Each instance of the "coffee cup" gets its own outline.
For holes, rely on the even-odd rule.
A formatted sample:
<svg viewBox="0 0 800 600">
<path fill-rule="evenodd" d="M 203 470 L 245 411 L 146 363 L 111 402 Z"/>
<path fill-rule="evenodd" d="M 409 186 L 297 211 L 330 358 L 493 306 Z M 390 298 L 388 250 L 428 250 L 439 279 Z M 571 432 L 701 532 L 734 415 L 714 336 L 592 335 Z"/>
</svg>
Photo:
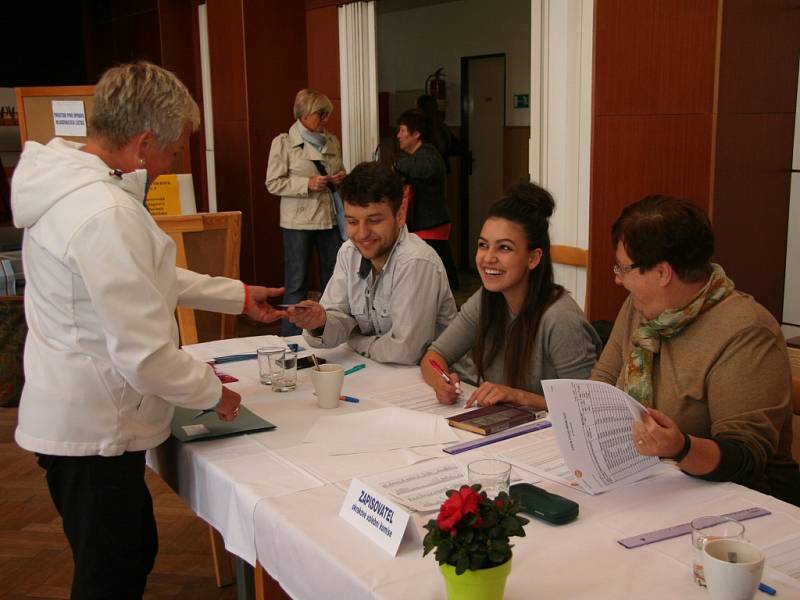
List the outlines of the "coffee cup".
<svg viewBox="0 0 800 600">
<path fill-rule="evenodd" d="M 327 363 L 311 369 L 311 378 L 314 389 L 316 393 L 319 407 L 327 409 L 338 407 L 343 383 L 344 371 L 342 365 Z"/>
<path fill-rule="evenodd" d="M 765 554 L 761 549 L 749 542 L 737 539 L 718 539 L 707 542 L 703 549 L 703 562 L 706 585 L 709 593 L 709 597 L 713 600 L 753 600 L 762 577 L 765 559 Z"/>
</svg>

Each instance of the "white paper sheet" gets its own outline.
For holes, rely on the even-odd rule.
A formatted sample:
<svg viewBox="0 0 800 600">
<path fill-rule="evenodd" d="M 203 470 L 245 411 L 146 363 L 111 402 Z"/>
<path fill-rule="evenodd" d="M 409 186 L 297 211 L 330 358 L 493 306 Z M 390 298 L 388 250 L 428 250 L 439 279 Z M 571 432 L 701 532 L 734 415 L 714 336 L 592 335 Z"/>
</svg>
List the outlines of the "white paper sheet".
<svg viewBox="0 0 800 600">
<path fill-rule="evenodd" d="M 419 453 L 412 449 L 400 449 L 381 452 L 334 455 L 329 455 L 326 445 L 307 443 L 278 450 L 277 453 L 293 463 L 301 467 L 318 478 L 331 483 L 349 480 L 354 477 L 363 478 L 370 475 L 428 460 L 428 456 Z"/>
<path fill-rule="evenodd" d="M 453 405 L 445 405 L 438 402 L 433 388 L 424 382 L 418 382 L 407 386 L 394 386 L 388 391 L 377 393 L 372 393 L 368 396 L 372 399 L 384 402 L 400 408 L 435 414 L 447 417 L 463 412 L 463 402 L 459 402 Z"/>
<path fill-rule="evenodd" d="M 657 457 L 641 456 L 633 445 L 631 431 L 634 417 L 641 414 L 641 406 L 621 390 L 602 382 L 562 379 L 542 381 L 550 416 L 562 456 L 584 491 L 593 494 L 609 490 L 660 472 L 664 469 Z"/>
<path fill-rule="evenodd" d="M 576 479 L 564 461 L 557 443 L 555 432 L 551 427 L 517 438 L 513 438 L 502 443 L 503 445 L 495 455 L 499 458 L 505 460 L 513 465 L 531 472 L 538 476 L 564 485 L 573 486 L 577 485 Z"/>
<path fill-rule="evenodd" d="M 54 136 L 68 136 L 87 137 L 87 132 L 86 118 L 84 102 L 81 99 L 76 101 L 54 100 L 51 102 L 54 125 Z"/>
<path fill-rule="evenodd" d="M 304 439 L 305 443 L 318 443 L 326 446 L 330 454 L 346 454 L 364 452 L 372 452 L 452 442 L 458 439 L 444 419 L 436 415 L 398 408 L 386 408 L 336 416 L 324 416 L 317 419 Z"/>
<path fill-rule="evenodd" d="M 795 536 L 780 541 L 764 548 L 767 556 L 766 561 L 766 565 L 800 582 L 800 536 Z"/>
<path fill-rule="evenodd" d="M 258 348 L 268 346 L 275 346 L 286 347 L 286 343 L 282 338 L 272 335 L 256 336 L 241 338 L 233 338 L 183 346 L 182 349 L 198 360 L 206 361 L 216 357 L 255 352 Z"/>
<path fill-rule="evenodd" d="M 369 478 L 365 480 L 368 484 L 382 488 L 390 494 L 400 503 L 418 512 L 429 512 L 438 510 L 442 503 L 446 498 L 446 492 L 451 489 L 457 489 L 467 483 L 467 478 L 465 468 L 452 458 L 442 458 L 424 462 L 413 466 L 393 471 Z"/>
</svg>

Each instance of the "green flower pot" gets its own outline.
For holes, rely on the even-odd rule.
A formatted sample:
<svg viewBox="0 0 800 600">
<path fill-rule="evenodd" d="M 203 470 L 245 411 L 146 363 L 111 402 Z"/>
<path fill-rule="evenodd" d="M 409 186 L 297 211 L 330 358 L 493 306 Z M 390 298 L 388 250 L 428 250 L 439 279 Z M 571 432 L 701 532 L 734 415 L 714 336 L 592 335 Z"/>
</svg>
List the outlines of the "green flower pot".
<svg viewBox="0 0 800 600">
<path fill-rule="evenodd" d="M 448 600 L 503 600 L 506 581 L 511 569 L 511 559 L 506 562 L 493 568 L 474 570 L 468 570 L 460 575 L 456 575 L 455 567 L 446 564 L 439 567 L 445 581 Z"/>
</svg>

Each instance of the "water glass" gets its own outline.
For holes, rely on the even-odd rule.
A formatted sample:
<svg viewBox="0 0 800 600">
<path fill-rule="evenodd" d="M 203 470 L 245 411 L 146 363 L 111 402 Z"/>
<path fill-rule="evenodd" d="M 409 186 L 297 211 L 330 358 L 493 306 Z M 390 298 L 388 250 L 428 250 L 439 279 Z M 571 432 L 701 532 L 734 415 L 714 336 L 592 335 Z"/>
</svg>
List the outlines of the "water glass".
<svg viewBox="0 0 800 600">
<path fill-rule="evenodd" d="M 278 355 L 282 358 L 285 351 L 285 347 L 273 346 L 263 347 L 257 349 L 257 355 L 260 380 L 261 384 L 266 385 L 272 385 L 272 375 L 269 357 L 272 355 Z"/>
<path fill-rule="evenodd" d="M 703 516 L 690 521 L 691 533 L 691 540 L 693 548 L 693 574 L 695 582 L 701 586 L 706 587 L 705 575 L 703 565 L 703 549 L 708 542 L 719 539 L 738 540 L 744 540 L 744 533 L 745 529 L 743 524 L 733 519 L 719 516 Z"/>
<path fill-rule="evenodd" d="M 281 355 L 270 355 L 270 367 L 272 382 L 272 390 L 278 392 L 287 392 L 295 390 L 297 381 L 297 352 L 286 351 Z"/>
<path fill-rule="evenodd" d="M 475 484 L 480 484 L 482 491 L 486 492 L 488 498 L 495 498 L 501 492 L 509 493 L 510 481 L 511 465 L 504 461 L 493 459 L 483 459 L 472 462 L 468 464 L 468 481 L 470 485 Z"/>
</svg>

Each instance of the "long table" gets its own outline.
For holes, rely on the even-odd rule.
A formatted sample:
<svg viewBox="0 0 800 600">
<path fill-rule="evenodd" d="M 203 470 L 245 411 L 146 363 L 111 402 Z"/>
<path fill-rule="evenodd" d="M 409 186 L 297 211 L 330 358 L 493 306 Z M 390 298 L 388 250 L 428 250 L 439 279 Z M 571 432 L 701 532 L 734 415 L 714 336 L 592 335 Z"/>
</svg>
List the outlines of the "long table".
<svg viewBox="0 0 800 600">
<path fill-rule="evenodd" d="M 408 463 L 408 453 L 386 454 L 384 465 L 355 468 L 343 456 L 319 466 L 303 457 L 303 439 L 317 417 L 385 407 L 387 392 L 421 381 L 418 369 L 377 364 L 343 347 L 316 353 L 346 367 L 365 362 L 366 368 L 345 378 L 344 393 L 361 398 L 358 404 L 344 403 L 336 410 L 318 409 L 307 370 L 299 372 L 296 392 L 278 394 L 259 383 L 255 361 L 225 364 L 223 370 L 241 379 L 230 386 L 242 395 L 245 406 L 278 426 L 274 431 L 219 440 L 181 444 L 172 439 L 151 456 L 149 461 L 197 514 L 221 532 L 228 550 L 273 578 L 294 599 L 443 599 L 445 586 L 432 555 L 423 558 L 420 544 L 404 543 L 396 557 L 389 556 L 338 516 L 351 477 L 369 475 Z M 536 597 L 591 598 L 704 598 L 707 593 L 693 582 L 691 572 L 692 550 L 686 536 L 630 550 L 617 543 L 618 539 L 682 523 L 702 515 L 727 513 L 754 506 L 766 508 L 773 514 L 745 522 L 747 538 L 763 547 L 786 538 L 800 536 L 800 508 L 735 484 L 707 482 L 692 478 L 673 468 L 658 476 L 596 496 L 542 479 L 537 485 L 580 503 L 580 517 L 571 524 L 556 527 L 533 519 L 525 528 L 526 538 L 514 538 L 513 564 L 506 591 L 508 600 Z M 768 568 L 764 580 L 779 591 L 779 598 L 800 598 L 800 582 Z M 459 455 L 465 461 L 492 454 L 491 446 Z M 440 447 L 414 449 L 420 458 L 442 456 Z M 413 516 L 420 528 L 430 514 Z M 462 439 L 476 437 L 460 431 Z"/>
</svg>

